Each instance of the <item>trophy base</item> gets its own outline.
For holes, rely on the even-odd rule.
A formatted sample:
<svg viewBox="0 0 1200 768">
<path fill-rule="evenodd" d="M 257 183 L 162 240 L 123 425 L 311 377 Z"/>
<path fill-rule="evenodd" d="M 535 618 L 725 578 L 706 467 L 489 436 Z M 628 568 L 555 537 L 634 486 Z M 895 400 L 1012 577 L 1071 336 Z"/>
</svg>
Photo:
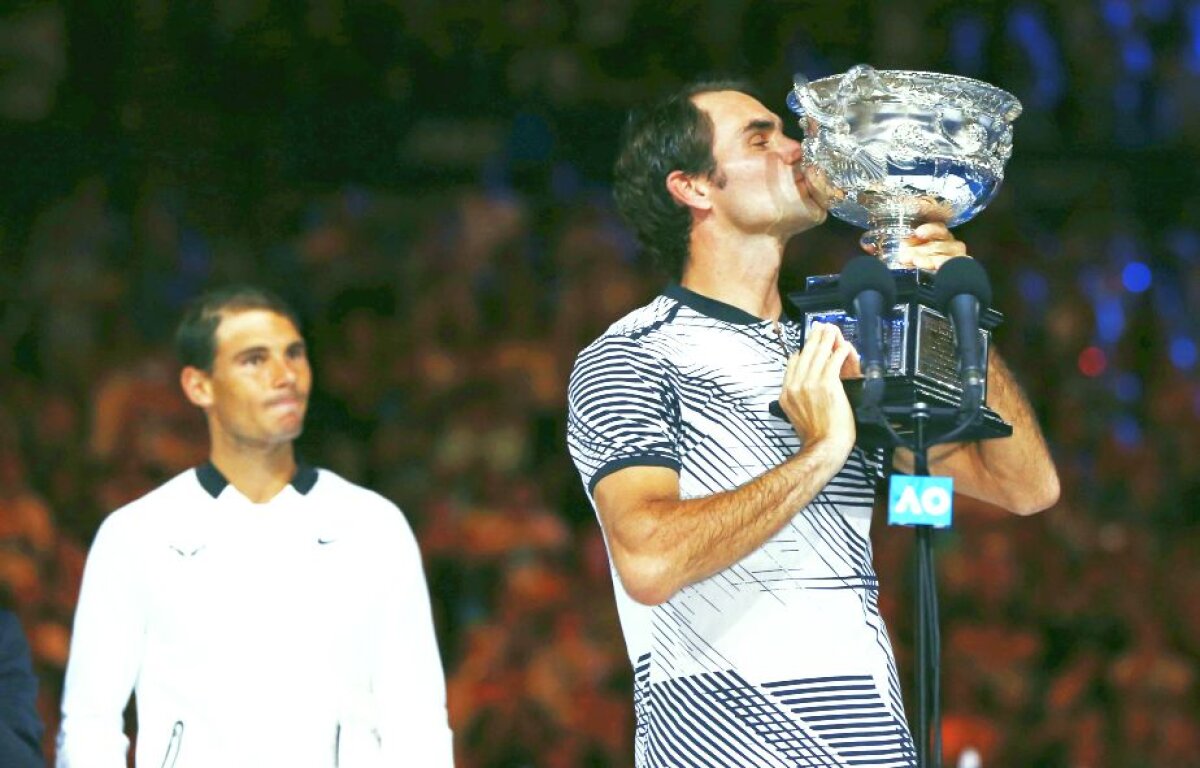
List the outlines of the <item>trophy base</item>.
<svg viewBox="0 0 1200 768">
<path fill-rule="evenodd" d="M 920 402 L 927 406 L 924 436 L 932 442 L 958 425 L 962 394 L 952 322 L 933 306 L 933 273 L 926 270 L 900 269 L 892 271 L 897 286 L 896 303 L 884 317 L 883 341 L 885 364 L 885 386 L 881 409 L 891 427 L 902 438 L 909 439 L 917 432 L 913 412 Z M 847 340 L 858 347 L 858 319 L 844 310 L 838 290 L 839 275 L 809 277 L 805 289 L 787 294 L 785 308 L 791 318 L 801 324 L 805 334 L 813 321 L 838 325 Z M 858 418 L 858 444 L 863 448 L 891 447 L 894 439 L 882 425 L 860 418 L 861 380 L 847 380 L 846 390 Z M 957 435 L 956 441 L 971 441 L 1011 436 L 1012 427 L 986 405 L 986 387 L 980 419 Z M 983 352 L 985 371 L 991 331 L 1002 321 L 1002 315 L 989 307 L 980 316 L 980 348 Z"/>
<path fill-rule="evenodd" d="M 959 403 L 920 381 L 900 376 L 885 377 L 886 387 L 880 410 L 897 436 L 911 443 L 916 431 L 914 413 L 920 404 L 925 406 L 927 415 L 924 434 L 927 441 L 949 433 L 959 426 Z M 881 425 L 872 421 L 865 421 L 858 417 L 862 394 L 860 381 L 846 381 L 845 386 L 849 400 L 856 414 L 857 444 L 864 449 L 894 447 L 895 443 L 891 433 Z M 954 442 L 965 442 L 1007 437 L 1013 433 L 1012 426 L 984 404 L 979 420 L 959 433 Z"/>
</svg>

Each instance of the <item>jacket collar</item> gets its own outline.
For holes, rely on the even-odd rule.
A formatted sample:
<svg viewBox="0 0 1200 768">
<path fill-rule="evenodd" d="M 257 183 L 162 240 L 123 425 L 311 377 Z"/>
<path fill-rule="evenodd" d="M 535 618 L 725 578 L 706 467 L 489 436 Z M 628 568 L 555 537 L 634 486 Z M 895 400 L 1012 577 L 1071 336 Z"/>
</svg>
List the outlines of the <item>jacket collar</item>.
<svg viewBox="0 0 1200 768">
<path fill-rule="evenodd" d="M 197 479 L 201 486 L 215 500 L 230 483 L 210 460 L 195 469 Z M 314 487 L 318 477 L 317 469 L 300 459 L 290 483 L 300 494 L 305 495 Z"/>
</svg>

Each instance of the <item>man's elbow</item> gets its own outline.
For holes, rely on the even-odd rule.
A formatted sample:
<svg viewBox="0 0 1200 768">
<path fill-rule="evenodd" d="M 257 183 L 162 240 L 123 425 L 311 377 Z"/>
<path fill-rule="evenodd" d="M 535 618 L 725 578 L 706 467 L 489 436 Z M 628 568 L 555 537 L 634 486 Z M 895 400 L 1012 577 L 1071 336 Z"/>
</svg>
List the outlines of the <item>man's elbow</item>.
<svg viewBox="0 0 1200 768">
<path fill-rule="evenodd" d="M 673 597 L 681 587 L 673 577 L 678 571 L 664 557 L 627 555 L 616 559 L 617 570 L 621 585 L 630 598 L 643 605 L 652 606 L 663 604 Z"/>
<path fill-rule="evenodd" d="M 1018 492 L 1012 498 L 1009 505 L 1010 511 L 1018 515 L 1027 516 L 1033 515 L 1048 509 L 1056 504 L 1060 498 L 1061 490 L 1059 478 L 1057 472 L 1052 468 L 1037 482 L 1018 485 Z"/>
</svg>

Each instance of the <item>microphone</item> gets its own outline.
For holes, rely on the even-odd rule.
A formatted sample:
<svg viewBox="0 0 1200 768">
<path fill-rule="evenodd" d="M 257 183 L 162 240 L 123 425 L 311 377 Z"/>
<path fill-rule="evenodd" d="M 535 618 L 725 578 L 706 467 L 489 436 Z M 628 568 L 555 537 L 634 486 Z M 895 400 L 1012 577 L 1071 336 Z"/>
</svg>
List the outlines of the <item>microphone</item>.
<svg viewBox="0 0 1200 768">
<path fill-rule="evenodd" d="M 858 350 L 864 375 L 863 396 L 860 400 L 859 415 L 861 421 L 879 421 L 883 415 L 872 412 L 882 401 L 885 382 L 883 377 L 886 370 L 881 330 L 883 314 L 895 304 L 896 286 L 890 270 L 877 257 L 862 255 L 850 261 L 839 276 L 839 292 L 844 308 L 858 320 Z M 778 401 L 772 401 L 768 407 L 770 414 L 786 420 L 786 415 Z"/>
<path fill-rule="evenodd" d="M 935 305 L 951 318 L 954 330 L 956 350 L 960 365 L 959 369 L 963 387 L 962 414 L 971 419 L 977 414 L 982 404 L 985 375 L 979 336 L 979 318 L 981 313 L 990 306 L 992 298 L 990 282 L 982 266 L 974 259 L 961 257 L 947 260 L 935 274 L 933 290 Z"/>
<path fill-rule="evenodd" d="M 867 408 L 879 405 L 882 400 L 886 368 L 882 332 L 882 322 L 885 315 L 894 306 L 896 294 L 895 282 L 889 269 L 874 256 L 862 255 L 850 261 L 839 276 L 839 293 L 846 311 L 854 315 L 858 322 L 858 348 L 861 366 L 864 376 L 862 407 Z"/>
</svg>

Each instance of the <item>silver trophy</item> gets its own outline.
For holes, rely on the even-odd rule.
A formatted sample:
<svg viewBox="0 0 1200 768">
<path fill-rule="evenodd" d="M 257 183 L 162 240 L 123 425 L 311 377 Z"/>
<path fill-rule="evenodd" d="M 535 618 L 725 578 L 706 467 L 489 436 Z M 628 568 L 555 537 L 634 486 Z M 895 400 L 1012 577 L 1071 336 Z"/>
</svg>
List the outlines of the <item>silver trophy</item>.
<svg viewBox="0 0 1200 768">
<path fill-rule="evenodd" d="M 999 189 L 1012 148 L 1012 123 L 1023 107 L 1013 95 L 981 81 L 947 74 L 885 70 L 859 65 L 844 73 L 810 82 L 798 76 L 786 102 L 804 129 L 804 172 L 812 196 L 834 216 L 865 230 L 862 239 L 894 272 L 897 302 L 884 318 L 882 333 L 886 364 L 886 395 L 884 405 L 894 429 L 904 434 L 913 428 L 906 415 L 919 402 L 947 414 L 962 403 L 962 388 L 955 354 L 953 325 L 934 303 L 932 272 L 899 268 L 896 259 L 902 241 L 921 223 L 940 222 L 952 227 L 969 220 L 985 208 Z M 838 275 L 808 277 L 805 289 L 787 296 L 806 329 L 814 320 L 836 323 L 851 342 L 857 341 L 856 319 L 846 311 L 837 291 Z M 1012 428 L 984 405 L 978 425 L 962 436 L 977 439 L 1010 435 Z M 991 330 L 1002 320 L 1000 314 L 987 307 L 980 317 L 980 342 L 985 358 Z M 860 442 L 869 444 L 881 437 L 860 423 Z"/>
</svg>

